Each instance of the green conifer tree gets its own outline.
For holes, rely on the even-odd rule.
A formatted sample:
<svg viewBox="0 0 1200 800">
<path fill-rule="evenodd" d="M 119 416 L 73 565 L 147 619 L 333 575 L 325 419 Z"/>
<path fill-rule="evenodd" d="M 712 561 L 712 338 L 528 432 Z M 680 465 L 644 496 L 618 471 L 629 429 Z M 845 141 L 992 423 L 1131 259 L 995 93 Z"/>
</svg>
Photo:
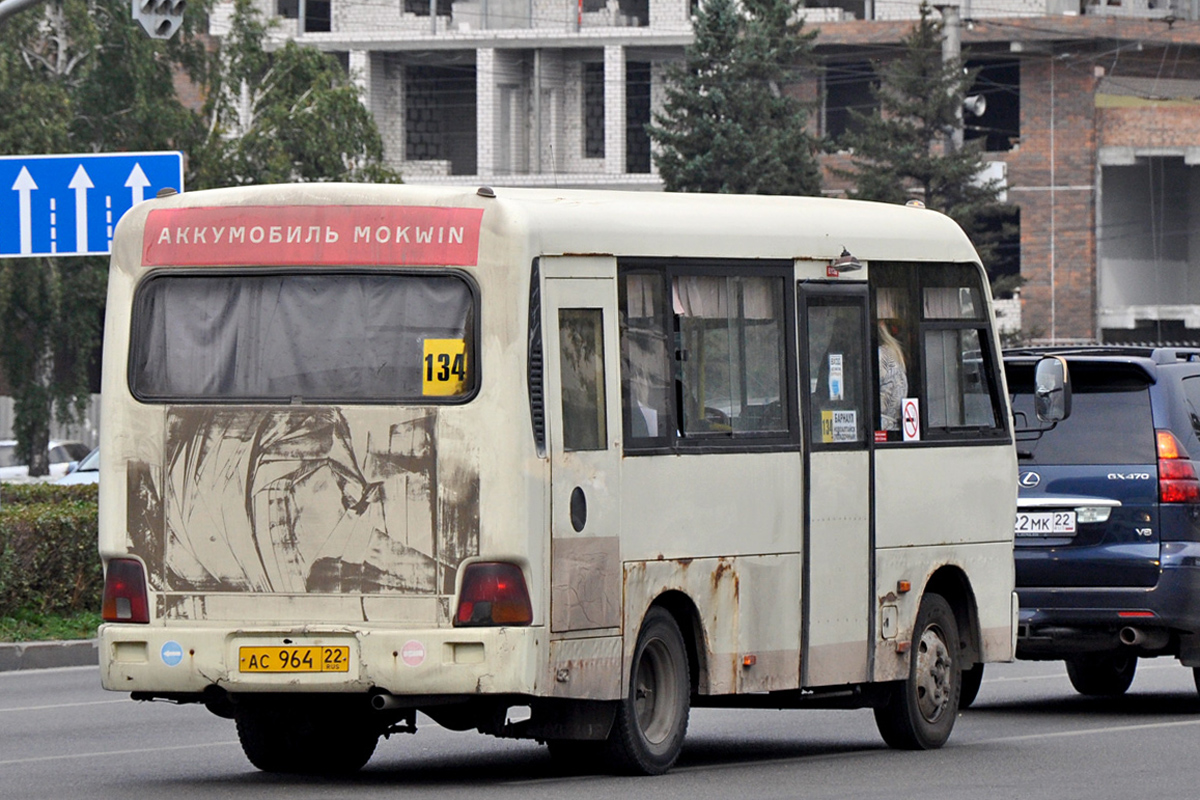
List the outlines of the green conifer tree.
<svg viewBox="0 0 1200 800">
<path fill-rule="evenodd" d="M 668 191 L 812 195 L 820 192 L 820 175 L 816 160 L 817 142 L 807 129 L 810 106 L 787 93 L 788 86 L 814 69 L 813 43 L 817 31 L 805 31 L 797 15 L 797 0 L 706 0 L 693 17 L 695 40 L 686 50 L 684 59 L 668 69 L 665 104 L 648 129 L 655 146 L 655 163 Z"/>
<path fill-rule="evenodd" d="M 852 126 L 839 142 L 852 152 L 852 169 L 838 172 L 854 181 L 853 198 L 899 203 L 915 198 L 951 217 L 968 233 L 987 266 L 992 263 L 997 243 L 1011 238 L 1015 230 L 1015 209 L 998 201 L 1000 186 L 979 178 L 984 167 L 981 140 L 955 147 L 951 133 L 962 124 L 961 111 L 965 95 L 976 75 L 965 68 L 961 60 L 943 58 L 943 25 L 927 3 L 922 3 L 919 19 L 903 42 L 902 56 L 881 66 L 879 83 L 874 92 L 880 110 L 870 115 L 851 109 Z"/>
</svg>

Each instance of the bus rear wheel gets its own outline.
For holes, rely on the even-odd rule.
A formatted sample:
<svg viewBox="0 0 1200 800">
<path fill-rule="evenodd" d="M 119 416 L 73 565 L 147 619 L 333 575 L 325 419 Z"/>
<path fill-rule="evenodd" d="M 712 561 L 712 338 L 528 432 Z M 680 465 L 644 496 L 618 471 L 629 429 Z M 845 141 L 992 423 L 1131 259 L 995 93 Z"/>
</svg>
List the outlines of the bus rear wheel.
<svg viewBox="0 0 1200 800">
<path fill-rule="evenodd" d="M 959 659 L 957 624 L 952 610 L 944 598 L 936 594 L 927 594 L 922 600 L 918 611 L 911 649 L 909 677 L 893 687 L 885 704 L 874 709 L 877 726 L 886 743 L 893 748 L 915 750 L 940 748 L 948 739 L 956 719 L 961 689 L 961 665 Z"/>
<path fill-rule="evenodd" d="M 357 714 L 334 708 L 317 708 L 293 696 L 291 704 L 275 701 L 242 701 L 237 704 L 235 715 L 238 736 L 244 753 L 254 766 L 266 772 L 331 775 L 353 774 L 368 762 L 374 751 L 378 740 L 378 732 Z"/>
<path fill-rule="evenodd" d="M 647 615 L 638 638 L 632 661 L 628 694 L 618 705 L 616 716 L 608 741 L 608 754 L 613 766 L 620 772 L 651 775 L 665 773 L 675 762 L 681 750 L 687 727 L 690 708 L 690 687 L 688 659 L 684 640 L 674 619 L 665 609 L 654 606 Z"/>
</svg>

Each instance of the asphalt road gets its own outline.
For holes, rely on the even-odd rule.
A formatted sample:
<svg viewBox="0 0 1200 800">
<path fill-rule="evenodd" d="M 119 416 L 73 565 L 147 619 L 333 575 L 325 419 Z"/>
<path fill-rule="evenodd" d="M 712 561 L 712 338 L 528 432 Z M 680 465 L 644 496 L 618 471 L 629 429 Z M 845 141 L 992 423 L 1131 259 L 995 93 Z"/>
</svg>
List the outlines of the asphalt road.
<svg viewBox="0 0 1200 800">
<path fill-rule="evenodd" d="M 892 798 L 936 800 L 1200 798 L 1200 702 L 1190 672 L 1171 660 L 1143 661 L 1129 695 L 1115 700 L 1086 699 L 1074 693 L 1060 663 L 990 664 L 975 707 L 961 714 L 948 747 L 936 752 L 896 752 L 882 745 L 870 711 L 776 711 L 694 710 L 681 762 L 669 775 L 653 778 L 566 775 L 557 770 L 544 748 L 532 742 L 502 741 L 472 733 L 453 733 L 419 718 L 419 733 L 383 740 L 366 769 L 352 780 L 336 781 L 267 775 L 254 770 L 241 754 L 232 722 L 216 718 L 200 707 L 137 703 L 100 689 L 96 667 L 0 673 L 0 798 L 408 798 L 633 798 L 852 798 Z"/>
</svg>

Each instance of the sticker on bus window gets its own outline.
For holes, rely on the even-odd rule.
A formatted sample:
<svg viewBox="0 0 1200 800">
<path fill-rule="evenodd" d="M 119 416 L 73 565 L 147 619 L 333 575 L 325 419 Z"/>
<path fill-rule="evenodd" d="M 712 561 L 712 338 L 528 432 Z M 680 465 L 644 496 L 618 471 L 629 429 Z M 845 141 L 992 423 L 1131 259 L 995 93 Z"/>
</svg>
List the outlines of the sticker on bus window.
<svg viewBox="0 0 1200 800">
<path fill-rule="evenodd" d="M 856 410 L 822 410 L 821 415 L 822 443 L 835 443 L 854 442 L 858 441 L 857 419 Z"/>
<path fill-rule="evenodd" d="M 919 398 L 904 398 L 902 401 L 901 420 L 904 442 L 921 440 L 920 427 Z"/>
<path fill-rule="evenodd" d="M 426 396 L 453 396 L 464 392 L 466 381 L 466 342 L 461 339 L 426 339 L 424 342 L 422 394 Z"/>
<path fill-rule="evenodd" d="M 828 358 L 829 364 L 829 371 L 828 375 L 829 387 L 829 399 L 832 401 L 842 401 L 844 398 L 844 385 L 843 354 L 829 354 Z"/>
</svg>

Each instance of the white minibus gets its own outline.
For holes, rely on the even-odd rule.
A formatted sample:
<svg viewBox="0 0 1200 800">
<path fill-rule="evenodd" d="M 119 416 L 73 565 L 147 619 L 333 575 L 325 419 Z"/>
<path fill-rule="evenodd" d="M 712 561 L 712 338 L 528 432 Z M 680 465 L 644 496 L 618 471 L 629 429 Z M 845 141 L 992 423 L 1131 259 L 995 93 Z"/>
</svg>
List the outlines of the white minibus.
<svg viewBox="0 0 1200 800">
<path fill-rule="evenodd" d="M 106 572 L 100 655 L 103 686 L 139 699 L 199 704 L 234 721 L 247 758 L 263 771 L 346 773 L 365 765 L 383 734 L 415 731 L 418 723 L 545 742 L 554 757 L 587 767 L 653 775 L 676 762 L 692 707 L 873 708 L 882 738 L 899 749 L 942 746 L 984 663 L 1014 655 L 1013 529 L 1017 469 L 989 283 L 967 236 L 935 210 L 834 199 L 499 188 L 313 184 L 232 188 L 160 197 L 136 206 L 121 220 L 113 243 L 103 357 L 100 549 Z"/>
</svg>

